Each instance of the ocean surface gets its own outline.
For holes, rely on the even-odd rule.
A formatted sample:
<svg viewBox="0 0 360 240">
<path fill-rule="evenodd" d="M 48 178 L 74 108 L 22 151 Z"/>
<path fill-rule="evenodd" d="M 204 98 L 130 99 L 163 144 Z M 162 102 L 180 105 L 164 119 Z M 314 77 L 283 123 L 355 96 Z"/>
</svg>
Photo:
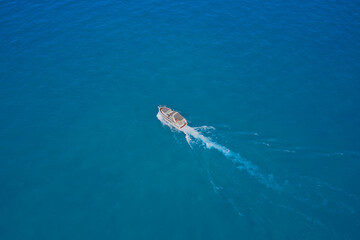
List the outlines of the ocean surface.
<svg viewBox="0 0 360 240">
<path fill-rule="evenodd" d="M 260 239 L 350 239 L 360 239 L 360 3 L 352 0 L 274 1 L 245 0 L 171 1 L 72 1 L 0 1 L 0 240 L 127 239 Z M 157 105 L 167 105 L 185 116 L 189 124 L 183 131 L 174 130 L 157 117 Z"/>
</svg>

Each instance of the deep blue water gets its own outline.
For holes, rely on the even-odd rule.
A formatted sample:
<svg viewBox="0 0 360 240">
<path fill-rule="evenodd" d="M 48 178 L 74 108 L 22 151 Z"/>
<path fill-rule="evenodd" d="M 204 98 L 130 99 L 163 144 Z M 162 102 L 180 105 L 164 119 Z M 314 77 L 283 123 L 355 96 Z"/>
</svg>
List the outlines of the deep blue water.
<svg viewBox="0 0 360 240">
<path fill-rule="evenodd" d="M 359 1 L 177 1 L 0 1 L 0 240 L 37 239 L 326 239 L 360 239 L 360 227 L 360 5 Z M 188 144 L 184 133 L 172 130 L 157 119 L 157 107 L 160 103 L 179 110 L 187 119 L 192 130 L 200 134 L 203 139 L 190 138 Z M 204 144 L 209 140 L 219 148 Z"/>
</svg>

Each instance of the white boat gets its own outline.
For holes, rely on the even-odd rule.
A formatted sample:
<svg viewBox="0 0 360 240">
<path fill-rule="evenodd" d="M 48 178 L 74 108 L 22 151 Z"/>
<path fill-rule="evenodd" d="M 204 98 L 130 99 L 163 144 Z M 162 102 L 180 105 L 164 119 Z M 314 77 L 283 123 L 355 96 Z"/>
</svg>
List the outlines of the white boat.
<svg viewBox="0 0 360 240">
<path fill-rule="evenodd" d="M 158 106 L 159 112 L 162 116 L 166 122 L 167 122 L 171 125 L 180 130 L 187 125 L 187 122 L 185 118 L 177 112 L 171 109 L 164 106 Z"/>
</svg>

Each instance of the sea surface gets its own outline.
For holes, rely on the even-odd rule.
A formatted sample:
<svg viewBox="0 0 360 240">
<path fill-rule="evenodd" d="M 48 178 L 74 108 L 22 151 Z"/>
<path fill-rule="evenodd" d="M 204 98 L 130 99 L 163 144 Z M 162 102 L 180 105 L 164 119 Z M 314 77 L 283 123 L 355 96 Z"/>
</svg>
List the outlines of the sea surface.
<svg viewBox="0 0 360 240">
<path fill-rule="evenodd" d="M 342 239 L 357 240 L 360 236 L 360 1 L 346 1 L 212 0 L 204 1 L 166 0 L 118 1 L 75 1 L 71 0 L 23 1 L 0 0 L 0 240 L 131 239 L 179 240 L 184 239 L 285 239 Z M 181 131 L 175 130 L 157 117 L 157 105 L 165 105 L 178 111 L 188 119 L 188 126 Z"/>
</svg>

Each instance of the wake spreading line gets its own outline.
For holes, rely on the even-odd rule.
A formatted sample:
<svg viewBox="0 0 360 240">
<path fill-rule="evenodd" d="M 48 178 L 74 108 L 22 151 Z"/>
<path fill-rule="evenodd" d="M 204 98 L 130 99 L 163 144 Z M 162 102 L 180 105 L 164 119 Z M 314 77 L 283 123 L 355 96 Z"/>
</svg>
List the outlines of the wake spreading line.
<svg viewBox="0 0 360 240">
<path fill-rule="evenodd" d="M 265 175 L 261 173 L 258 167 L 249 161 L 244 158 L 239 154 L 230 150 L 230 149 L 213 141 L 209 138 L 203 135 L 198 131 L 196 129 L 189 126 L 186 126 L 180 130 L 186 135 L 184 136 L 192 149 L 192 138 L 197 139 L 195 140 L 200 140 L 203 145 L 208 149 L 214 149 L 218 151 L 223 154 L 226 158 L 230 160 L 239 166 L 236 167 L 240 170 L 246 170 L 249 174 L 267 187 L 278 191 L 281 189 L 274 179 L 273 175 Z M 170 126 L 173 130 L 175 128 L 166 122 L 158 112 L 157 117 L 164 125 Z M 201 128 L 212 128 L 205 126 Z"/>
</svg>

